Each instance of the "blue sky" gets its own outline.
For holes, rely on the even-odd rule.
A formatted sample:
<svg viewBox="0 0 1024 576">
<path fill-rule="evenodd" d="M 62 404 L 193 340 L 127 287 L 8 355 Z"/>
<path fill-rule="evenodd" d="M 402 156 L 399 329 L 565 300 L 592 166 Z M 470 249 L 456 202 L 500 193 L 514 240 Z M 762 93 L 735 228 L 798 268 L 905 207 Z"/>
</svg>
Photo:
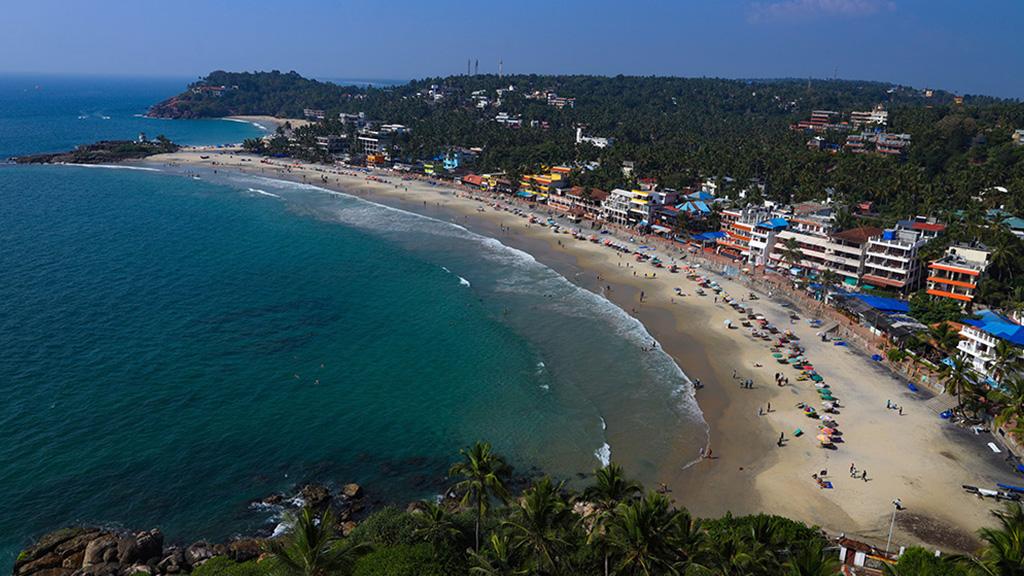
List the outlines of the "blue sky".
<svg viewBox="0 0 1024 576">
<path fill-rule="evenodd" d="M 433 1 L 221 0 L 158 2 L 143 0 L 98 0 L 93 2 L 36 0 L 5 3 L 0 21 L 0 72 L 22 72 L 175 76 L 196 76 L 214 69 L 242 70 L 293 69 L 308 76 L 342 78 L 406 78 L 464 73 L 467 58 L 479 59 L 481 72 L 494 72 L 501 57 L 507 72 L 622 74 L 736 77 L 832 77 L 879 80 L 972 93 L 1024 98 L 1024 0 L 976 0 L 969 2 L 907 0 L 709 0 L 705 2 L 640 0 L 613 2 L 603 0 Z"/>
</svg>

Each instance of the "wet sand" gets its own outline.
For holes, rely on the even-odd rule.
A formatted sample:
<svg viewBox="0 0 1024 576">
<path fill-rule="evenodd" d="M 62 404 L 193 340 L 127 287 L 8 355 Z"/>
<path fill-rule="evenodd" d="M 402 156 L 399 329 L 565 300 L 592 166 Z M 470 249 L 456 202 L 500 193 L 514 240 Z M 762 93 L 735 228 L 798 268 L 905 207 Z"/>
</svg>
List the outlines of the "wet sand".
<svg viewBox="0 0 1024 576">
<path fill-rule="evenodd" d="M 696 296 L 694 282 L 591 242 L 576 240 L 489 205 L 495 201 L 461 188 L 447 188 L 388 172 L 364 173 L 276 160 L 269 165 L 257 158 L 221 152 L 201 161 L 198 149 L 150 158 L 149 164 L 173 163 L 231 170 L 319 185 L 458 224 L 527 252 L 581 286 L 601 294 L 640 319 L 691 379 L 699 379 L 705 385 L 696 395 L 710 429 L 711 457 L 684 469 L 683 464 L 699 456 L 698 447 L 684 446 L 665 456 L 656 478 L 644 478 L 649 487 L 663 481 L 676 501 L 701 516 L 765 512 L 781 514 L 884 546 L 894 498 L 900 498 L 906 509 L 897 515 L 896 544 L 923 544 L 948 550 L 973 549 L 975 530 L 992 522 L 989 512 L 999 504 L 963 493 L 962 483 L 992 488 L 995 482 L 1018 483 L 1010 466 L 984 446 L 991 438 L 950 426 L 925 404 L 929 393 L 913 394 L 887 370 L 851 348 L 820 341 L 804 318 L 790 325 L 790 309 L 762 293 L 751 305 L 781 329 L 792 329 L 807 349 L 807 355 L 844 406 L 836 417 L 844 440 L 833 450 L 819 448 L 816 439 L 818 421 L 807 418 L 795 404 L 804 402 L 821 407 L 813 383 L 796 381 L 798 370 L 774 363 L 767 342 L 752 338 L 746 329 L 726 329 L 725 320 L 740 321 L 737 312 L 711 295 Z M 747 298 L 751 290 L 731 279 L 709 274 L 734 298 Z M 822 490 L 810 475 L 825 470 L 834 488 Z M 657 253 L 666 263 L 685 254 L 659 247 Z M 868 473 L 868 481 L 849 476 L 851 462 Z M 775 371 L 788 375 L 791 385 L 779 388 L 773 381 Z M 734 368 L 740 379 L 754 379 L 753 389 L 742 388 L 733 376 Z M 885 408 L 887 399 L 904 406 L 904 415 Z M 799 439 L 792 435 L 797 427 L 806 431 Z M 776 444 L 781 432 L 787 440 L 781 448 Z M 759 416 L 770 401 L 773 411 Z M 547 219 L 546 211 L 537 209 L 538 218 Z"/>
</svg>

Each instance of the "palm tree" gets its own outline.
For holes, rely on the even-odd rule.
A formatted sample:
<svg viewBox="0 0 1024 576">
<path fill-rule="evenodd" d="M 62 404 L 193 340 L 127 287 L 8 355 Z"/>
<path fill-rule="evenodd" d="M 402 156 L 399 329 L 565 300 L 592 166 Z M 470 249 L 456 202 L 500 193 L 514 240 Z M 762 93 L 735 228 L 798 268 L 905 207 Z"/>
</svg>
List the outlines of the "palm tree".
<svg viewBox="0 0 1024 576">
<path fill-rule="evenodd" d="M 815 540 L 799 548 L 788 561 L 784 563 L 785 575 L 790 576 L 836 576 L 839 572 L 840 563 L 837 556 L 825 549 L 825 542 L 821 540 Z"/>
<path fill-rule="evenodd" d="M 798 242 L 795 238 L 787 238 L 784 243 L 781 251 L 783 259 L 792 266 L 798 266 L 802 261 L 804 257 Z"/>
<path fill-rule="evenodd" d="M 568 545 L 562 533 L 571 525 L 571 510 L 561 495 L 564 483 L 555 483 L 549 477 L 544 477 L 527 490 L 520 499 L 511 519 L 503 523 L 509 529 L 516 547 L 528 552 L 531 557 L 534 570 L 539 573 L 550 573 L 555 571 L 560 550 Z"/>
<path fill-rule="evenodd" d="M 641 492 L 642 488 L 639 483 L 626 478 L 623 468 L 619 464 L 611 463 L 606 466 L 596 469 L 594 473 L 594 484 L 584 490 L 583 499 L 606 509 L 612 509 L 620 503 L 632 499 Z"/>
<path fill-rule="evenodd" d="M 991 370 L 995 380 L 1001 382 L 1006 375 L 1019 371 L 1022 363 L 1020 349 L 1004 340 L 998 340 L 994 349 L 994 358 Z"/>
<path fill-rule="evenodd" d="M 1024 375 L 1015 372 L 1003 378 L 999 387 L 992 390 L 993 400 L 1001 406 L 1000 410 L 995 419 L 996 426 L 1003 426 L 1012 421 L 1016 421 L 1013 433 L 1019 433 L 1024 430 L 1022 419 L 1024 419 Z"/>
<path fill-rule="evenodd" d="M 672 509 L 666 496 L 651 492 L 641 499 L 620 504 L 609 526 L 608 541 L 618 559 L 616 573 L 649 576 L 653 574 L 674 573 L 693 556 L 699 533 L 699 524 L 693 522 L 688 514 Z"/>
<path fill-rule="evenodd" d="M 607 537 L 608 523 L 614 515 L 615 508 L 621 503 L 633 499 L 641 492 L 642 488 L 639 483 L 627 479 L 621 466 L 612 463 L 595 471 L 595 483 L 584 490 L 583 499 L 593 504 L 596 508 L 594 515 L 583 520 L 592 520 L 587 540 L 588 544 L 602 549 L 604 558 L 604 575 L 609 576 L 609 552 L 607 544 Z"/>
<path fill-rule="evenodd" d="M 1012 282 L 1013 278 L 1013 271 L 1016 266 L 1018 241 L 1013 235 L 1007 232 L 1004 232 L 999 234 L 992 248 L 992 252 L 990 256 L 990 263 L 993 275 L 1000 280 L 1007 280 Z"/>
<path fill-rule="evenodd" d="M 838 285 L 842 280 L 841 276 L 837 273 L 830 269 L 825 269 L 821 272 L 820 279 L 821 283 L 827 286 Z"/>
<path fill-rule="evenodd" d="M 1015 576 L 1024 575 L 1024 511 L 1018 503 L 1008 503 L 1004 510 L 993 512 L 999 523 L 999 528 L 984 528 L 979 531 L 979 535 L 985 545 L 979 558 L 975 559 L 975 564 L 987 574 L 1002 576 Z"/>
<path fill-rule="evenodd" d="M 464 460 L 453 465 L 448 472 L 450 477 L 463 477 L 453 488 L 463 494 L 460 505 L 464 506 L 473 505 L 476 512 L 475 537 L 475 549 L 479 550 L 480 540 L 480 527 L 483 516 L 489 508 L 492 497 L 504 501 L 508 501 L 508 493 L 504 485 L 511 473 L 511 468 L 502 457 L 492 451 L 490 443 L 477 442 L 471 448 L 459 450 Z"/>
<path fill-rule="evenodd" d="M 936 347 L 948 356 L 952 354 L 959 344 L 959 333 L 947 322 L 944 321 L 930 328 L 929 332 Z"/>
<path fill-rule="evenodd" d="M 951 365 L 947 365 L 943 371 L 945 378 L 944 388 L 946 393 L 955 395 L 957 399 L 957 410 L 962 412 L 963 404 L 962 395 L 971 393 L 974 389 L 974 383 L 970 375 L 970 369 L 966 362 L 960 358 L 955 357 L 951 357 L 950 360 Z"/>
<path fill-rule="evenodd" d="M 434 502 L 425 501 L 422 510 L 413 514 L 417 526 L 413 531 L 413 536 L 424 540 L 440 547 L 445 547 L 460 539 L 462 533 L 458 528 L 449 512 L 442 506 Z"/>
<path fill-rule="evenodd" d="M 357 557 L 366 547 L 361 545 L 351 546 L 345 545 L 335 533 L 333 515 L 329 509 L 325 510 L 321 516 L 317 517 L 310 507 L 305 507 L 296 518 L 291 531 L 287 536 L 269 543 L 268 550 L 273 560 L 273 571 L 283 576 L 323 576 L 349 573 Z"/>
<path fill-rule="evenodd" d="M 721 536 L 710 543 L 707 549 L 712 558 L 711 563 L 714 567 L 714 574 L 725 576 L 745 576 L 749 574 L 766 573 L 771 573 L 765 559 L 771 556 L 763 546 L 736 533 Z"/>
<path fill-rule="evenodd" d="M 520 567 L 517 551 L 511 544 L 511 538 L 506 534 L 492 533 L 485 548 L 481 551 L 469 551 L 471 565 L 469 573 L 478 576 L 518 576 L 528 574 L 530 570 Z"/>
</svg>

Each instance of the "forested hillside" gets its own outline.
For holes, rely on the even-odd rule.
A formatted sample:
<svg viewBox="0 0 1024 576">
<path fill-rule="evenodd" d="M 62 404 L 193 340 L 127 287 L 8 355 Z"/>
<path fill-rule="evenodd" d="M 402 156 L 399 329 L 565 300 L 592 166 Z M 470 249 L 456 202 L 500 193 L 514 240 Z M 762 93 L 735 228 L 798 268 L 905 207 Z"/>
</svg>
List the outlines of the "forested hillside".
<svg viewBox="0 0 1024 576">
<path fill-rule="evenodd" d="M 369 119 L 407 125 L 413 130 L 401 143 L 403 155 L 411 160 L 429 158 L 454 146 L 482 147 L 478 170 L 504 169 L 514 173 L 535 169 L 539 164 L 600 160 L 601 168 L 580 175 L 580 184 L 605 188 L 625 184 L 620 168 L 622 161 L 634 161 L 637 175 L 658 177 L 666 187 L 690 185 L 696 177 L 730 176 L 743 183 L 754 177 L 766 183 L 765 195 L 783 201 L 820 198 L 826 188 L 833 188 L 839 201 L 874 200 L 885 218 L 917 213 L 938 214 L 969 207 L 984 192 L 986 208 L 1004 205 L 1010 212 L 1024 211 L 1024 148 L 1010 141 L 1014 129 L 1024 127 L 1024 103 L 970 95 L 959 105 L 950 93 L 935 90 L 929 98 L 922 90 L 876 82 L 784 80 L 751 81 L 695 78 L 564 76 L 461 76 L 426 79 L 391 88 L 344 87 L 303 78 L 296 73 L 213 73 L 192 86 L 226 86 L 221 95 L 189 91 L 153 107 L 154 115 L 196 117 L 236 114 L 270 114 L 282 117 L 301 117 L 304 108 L 323 109 L 330 119 L 340 112 L 365 114 Z M 808 150 L 808 135 L 788 127 L 818 108 L 838 111 L 869 110 L 880 103 L 889 111 L 889 131 L 911 134 L 913 142 L 904 159 Z M 575 143 L 575 127 L 582 124 L 589 135 L 615 138 L 614 145 L 604 149 Z M 555 108 L 543 100 L 526 97 L 537 90 L 575 99 L 575 107 Z M 514 130 L 493 120 L 498 112 L 521 116 L 524 127 Z M 470 94 L 482 90 L 492 101 L 484 108 L 476 108 Z M 424 96 L 433 85 L 444 95 L 439 100 Z M 501 106 L 495 106 L 497 88 L 516 87 L 500 96 Z M 336 130 L 329 122 L 321 131 Z"/>
</svg>

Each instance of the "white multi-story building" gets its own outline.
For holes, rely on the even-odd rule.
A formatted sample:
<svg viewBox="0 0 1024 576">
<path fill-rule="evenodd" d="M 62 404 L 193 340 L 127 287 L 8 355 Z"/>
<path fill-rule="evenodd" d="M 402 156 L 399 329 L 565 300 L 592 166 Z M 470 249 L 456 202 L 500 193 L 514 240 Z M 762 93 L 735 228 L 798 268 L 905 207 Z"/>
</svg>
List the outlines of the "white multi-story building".
<svg viewBox="0 0 1024 576">
<path fill-rule="evenodd" d="M 854 285 L 858 284 L 864 271 L 865 254 L 869 238 L 882 234 L 882 229 L 867 227 L 854 228 L 840 232 L 834 232 L 834 220 L 830 209 L 824 208 L 810 213 L 792 215 L 789 219 L 789 227 L 779 232 L 770 258 L 773 263 L 784 265 L 791 265 L 786 257 L 787 247 L 795 242 L 801 257 L 800 262 L 791 264 L 818 273 L 829 271 L 838 275 L 844 283 Z"/>
<path fill-rule="evenodd" d="M 625 226 L 634 226 L 649 220 L 651 204 L 650 193 L 636 190 L 613 189 L 602 204 L 602 215 L 606 221 Z"/>
<path fill-rule="evenodd" d="M 886 230 L 880 235 L 869 240 L 865 257 L 863 283 L 877 287 L 893 289 L 902 293 L 913 291 L 920 283 L 922 276 L 922 268 L 918 255 L 920 249 L 944 230 L 946 226 L 921 218 L 899 222 L 895 228 Z"/>
<path fill-rule="evenodd" d="M 390 154 L 392 141 L 391 136 L 378 131 L 368 130 L 361 130 L 358 134 L 357 140 L 359 149 L 363 154 L 370 155 L 382 155 L 387 156 Z"/>
<path fill-rule="evenodd" d="M 1000 340 L 1006 341 L 1017 349 L 1019 355 L 1024 356 L 1024 327 L 1008 320 L 989 310 L 984 310 L 975 315 L 976 319 L 966 319 L 960 333 L 961 340 L 958 345 L 958 350 L 962 359 L 967 362 L 974 371 L 987 378 L 994 379 L 994 372 L 996 356 L 995 351 L 997 345 Z"/>
<path fill-rule="evenodd" d="M 888 113 L 882 105 L 878 105 L 873 110 L 865 112 L 857 111 L 850 112 L 850 122 L 855 126 L 875 125 L 884 127 L 888 121 Z"/>
<path fill-rule="evenodd" d="M 753 206 L 740 209 L 723 210 L 720 214 L 721 221 L 720 229 L 726 235 L 717 239 L 718 252 L 755 265 L 763 265 L 777 230 L 785 226 L 785 222 L 772 222 L 772 212 L 768 206 Z"/>
</svg>

